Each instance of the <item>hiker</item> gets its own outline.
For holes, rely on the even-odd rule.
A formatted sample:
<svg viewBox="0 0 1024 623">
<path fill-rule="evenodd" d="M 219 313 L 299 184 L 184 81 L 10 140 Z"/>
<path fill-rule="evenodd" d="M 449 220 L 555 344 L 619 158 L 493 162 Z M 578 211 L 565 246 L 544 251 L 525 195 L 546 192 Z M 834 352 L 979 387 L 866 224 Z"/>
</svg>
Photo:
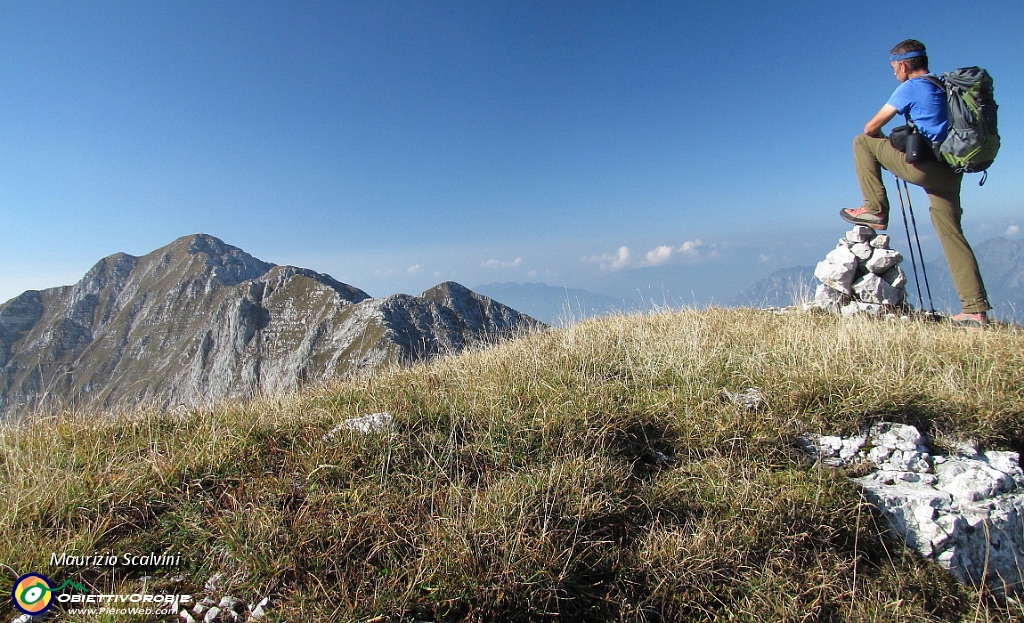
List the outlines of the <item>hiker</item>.
<svg viewBox="0 0 1024 623">
<path fill-rule="evenodd" d="M 987 323 L 986 312 L 991 309 L 975 256 L 963 233 L 961 222 L 962 211 L 960 193 L 962 175 L 937 156 L 933 147 L 944 140 L 949 125 L 945 91 L 924 76 L 929 75 L 926 47 L 920 42 L 912 39 L 901 42 L 891 51 L 890 64 L 900 84 L 886 103 L 865 126 L 863 132 L 853 140 L 854 163 L 864 202 L 860 208 L 840 210 L 840 214 L 846 221 L 880 230 L 887 229 L 890 207 L 880 171 L 884 168 L 907 182 L 922 187 L 929 197 L 931 219 L 938 236 L 962 306 L 961 313 L 951 318 L 952 323 L 982 329 Z M 882 128 L 898 114 L 903 114 L 928 140 L 926 148 L 920 150 L 918 162 L 908 163 L 908 156 L 883 135 Z"/>
</svg>

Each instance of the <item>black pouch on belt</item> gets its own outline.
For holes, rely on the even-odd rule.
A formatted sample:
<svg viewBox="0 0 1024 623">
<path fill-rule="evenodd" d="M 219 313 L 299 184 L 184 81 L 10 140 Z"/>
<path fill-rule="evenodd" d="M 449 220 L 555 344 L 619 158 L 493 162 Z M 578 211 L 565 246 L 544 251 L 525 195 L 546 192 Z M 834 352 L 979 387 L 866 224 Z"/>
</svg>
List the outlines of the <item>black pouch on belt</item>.
<svg viewBox="0 0 1024 623">
<path fill-rule="evenodd" d="M 905 125 L 894 128 L 890 133 L 889 140 L 892 146 L 898 151 L 906 153 L 906 147 L 907 137 L 914 132 L 914 127 L 909 125 Z"/>
<path fill-rule="evenodd" d="M 910 164 L 914 164 L 935 160 L 934 148 L 927 136 L 918 131 L 914 125 L 905 125 L 894 128 L 891 132 L 889 139 L 894 148 L 904 153 L 906 162 Z"/>
<path fill-rule="evenodd" d="M 933 146 L 928 137 L 915 129 L 914 131 L 907 135 L 906 141 L 905 158 L 907 163 L 914 164 L 926 162 L 934 160 L 935 156 Z"/>
</svg>

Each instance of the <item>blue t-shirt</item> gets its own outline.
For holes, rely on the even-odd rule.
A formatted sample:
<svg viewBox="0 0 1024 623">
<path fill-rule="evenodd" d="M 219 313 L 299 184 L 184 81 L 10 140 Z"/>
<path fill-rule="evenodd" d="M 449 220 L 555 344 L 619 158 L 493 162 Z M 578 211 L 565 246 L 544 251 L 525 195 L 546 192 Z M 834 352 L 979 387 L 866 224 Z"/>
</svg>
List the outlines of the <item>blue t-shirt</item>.
<svg viewBox="0 0 1024 623">
<path fill-rule="evenodd" d="M 933 142 L 940 142 L 945 139 L 948 129 L 948 117 L 946 97 L 945 91 L 925 78 L 920 77 L 907 80 L 899 85 L 892 95 L 887 103 L 895 108 L 899 114 L 905 115 L 909 112 L 910 117 L 919 130 L 927 136 Z"/>
</svg>

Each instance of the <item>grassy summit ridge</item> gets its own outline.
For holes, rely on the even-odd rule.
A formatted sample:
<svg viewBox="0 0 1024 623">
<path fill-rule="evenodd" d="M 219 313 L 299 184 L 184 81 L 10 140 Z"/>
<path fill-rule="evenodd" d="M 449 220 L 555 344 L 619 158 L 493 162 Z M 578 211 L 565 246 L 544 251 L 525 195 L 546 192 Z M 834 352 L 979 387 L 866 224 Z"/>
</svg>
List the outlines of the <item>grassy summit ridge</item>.
<svg viewBox="0 0 1024 623">
<path fill-rule="evenodd" d="M 129 592 L 143 574 L 155 577 L 151 586 L 202 596 L 205 580 L 220 573 L 223 592 L 253 603 L 271 597 L 271 620 L 292 621 L 678 621 L 689 620 L 1008 621 L 1024 615 L 1020 604 L 996 604 L 881 534 L 885 524 L 842 473 L 811 466 L 793 447 L 799 433 L 850 433 L 880 418 L 914 423 L 941 444 L 968 437 L 994 449 L 1024 449 L 1024 331 L 1003 326 L 980 334 L 929 323 L 848 319 L 813 314 L 713 309 L 618 316 L 539 333 L 414 367 L 386 369 L 369 380 L 339 382 L 298 396 L 222 405 L 210 411 L 143 410 L 120 414 L 62 413 L 0 432 L 0 475 L 6 482 L 0 508 L 0 560 L 11 573 L 41 572 L 58 581 L 68 577 L 105 591 Z M 51 553 L 81 556 L 108 553 L 180 553 L 179 568 L 54 568 Z M 383 411 L 393 414 L 395 424 L 380 432 L 327 434 L 344 418 Z M 767 400 L 759 410 L 746 411 L 720 395 L 759 387 Z"/>
</svg>

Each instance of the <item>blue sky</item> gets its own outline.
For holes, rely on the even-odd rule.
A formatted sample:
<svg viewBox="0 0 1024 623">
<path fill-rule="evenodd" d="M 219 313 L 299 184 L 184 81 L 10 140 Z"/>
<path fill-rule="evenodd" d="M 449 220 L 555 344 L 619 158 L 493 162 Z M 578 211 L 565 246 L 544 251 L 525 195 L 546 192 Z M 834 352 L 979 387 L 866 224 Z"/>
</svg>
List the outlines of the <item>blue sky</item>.
<svg viewBox="0 0 1024 623">
<path fill-rule="evenodd" d="M 21 292 L 74 283 L 100 258 L 121 251 L 140 256 L 186 234 L 210 233 L 268 262 L 313 268 L 379 296 L 397 292 L 416 293 L 449 278 L 470 286 L 501 281 L 539 281 L 615 294 L 664 279 L 675 292 L 699 296 L 738 291 L 778 268 L 816 263 L 847 228 L 836 212 L 861 203 L 852 169 L 850 142 L 897 85 L 888 66 L 888 49 L 911 36 L 927 43 L 933 71 L 980 64 L 994 75 L 1003 147 L 983 189 L 972 175 L 964 183 L 965 229 L 974 244 L 995 236 L 1019 237 L 1024 215 L 1024 2 L 1001 0 L 969 6 L 961 2 L 769 2 L 345 1 L 147 2 L 4 0 L 0 8 L 0 302 Z M 928 258 L 937 256 L 923 192 L 913 194 Z"/>
</svg>

